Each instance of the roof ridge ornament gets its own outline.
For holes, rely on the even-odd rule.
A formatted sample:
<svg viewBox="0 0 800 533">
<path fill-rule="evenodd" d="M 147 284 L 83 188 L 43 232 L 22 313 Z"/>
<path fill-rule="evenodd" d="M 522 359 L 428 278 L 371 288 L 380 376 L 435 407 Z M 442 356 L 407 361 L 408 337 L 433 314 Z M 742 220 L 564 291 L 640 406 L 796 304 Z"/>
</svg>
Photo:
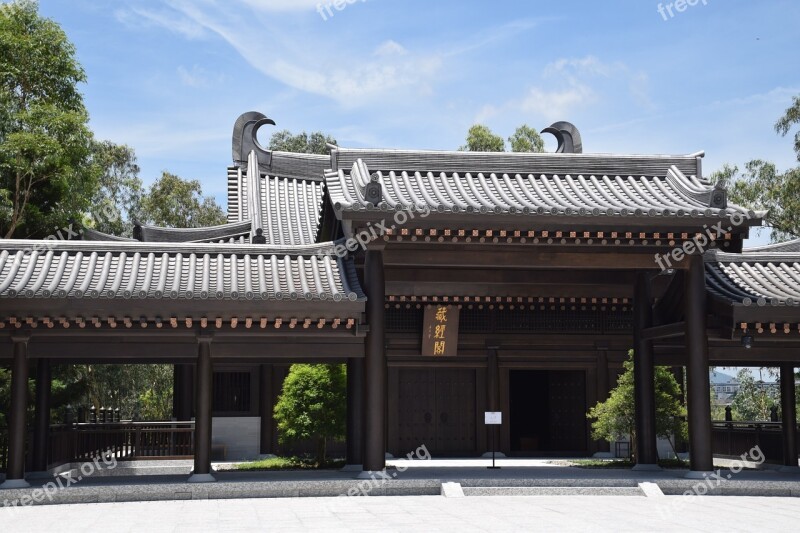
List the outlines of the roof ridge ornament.
<svg viewBox="0 0 800 533">
<path fill-rule="evenodd" d="M 246 167 L 249 154 L 254 151 L 258 154 L 259 166 L 263 166 L 268 169 L 271 165 L 272 159 L 272 152 L 261 145 L 257 138 L 257 133 L 260 128 L 265 125 L 276 125 L 275 121 L 256 111 L 252 111 L 243 114 L 236 120 L 233 131 L 232 142 L 232 153 L 234 164 L 242 168 Z"/>
<path fill-rule="evenodd" d="M 542 133 L 549 133 L 556 137 L 558 143 L 558 147 L 555 153 L 575 154 L 579 154 L 583 153 L 582 140 L 580 133 L 576 126 L 567 121 L 560 121 L 554 123 L 550 126 L 542 130 Z"/>
</svg>

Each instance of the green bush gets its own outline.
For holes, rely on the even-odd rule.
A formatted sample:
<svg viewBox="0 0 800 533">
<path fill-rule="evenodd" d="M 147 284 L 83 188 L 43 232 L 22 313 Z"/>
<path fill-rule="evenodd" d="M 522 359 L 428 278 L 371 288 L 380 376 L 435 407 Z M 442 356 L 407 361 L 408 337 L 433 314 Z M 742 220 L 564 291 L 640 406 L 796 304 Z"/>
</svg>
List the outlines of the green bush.
<svg viewBox="0 0 800 533">
<path fill-rule="evenodd" d="M 317 443 L 317 463 L 324 464 L 326 456 L 326 438 L 344 439 L 346 423 L 346 371 L 344 365 L 322 365 L 296 364 L 291 366 L 289 373 L 284 382 L 282 391 L 274 410 L 274 416 L 278 426 L 279 442 L 285 444 L 313 438 Z"/>
</svg>

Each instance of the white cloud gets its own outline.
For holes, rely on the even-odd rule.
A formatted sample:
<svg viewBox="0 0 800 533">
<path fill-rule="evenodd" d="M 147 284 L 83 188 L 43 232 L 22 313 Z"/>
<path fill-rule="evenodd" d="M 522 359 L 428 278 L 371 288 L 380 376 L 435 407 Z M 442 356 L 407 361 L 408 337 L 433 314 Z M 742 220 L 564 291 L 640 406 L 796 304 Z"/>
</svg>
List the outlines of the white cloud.
<svg viewBox="0 0 800 533">
<path fill-rule="evenodd" d="M 127 27 L 135 29 L 141 28 L 162 27 L 181 35 L 188 39 L 193 40 L 204 38 L 207 34 L 203 27 L 184 17 L 176 16 L 173 13 L 165 11 L 155 11 L 133 7 L 128 9 L 120 9 L 115 12 L 115 18 Z"/>
<path fill-rule="evenodd" d="M 481 121 L 503 115 L 515 117 L 521 113 L 532 115 L 532 119 L 544 121 L 568 120 L 579 111 L 599 102 L 616 101 L 622 88 L 628 91 L 629 98 L 625 101 L 632 100 L 640 107 L 650 110 L 654 107 L 649 96 L 649 77 L 645 72 L 632 70 L 622 62 L 607 63 L 594 56 L 590 55 L 585 57 L 575 58 L 561 58 L 546 65 L 541 71 L 536 82 L 528 87 L 526 91 L 521 97 L 509 100 L 502 104 L 485 104 L 478 113 L 477 118 Z"/>
<path fill-rule="evenodd" d="M 537 87 L 532 88 L 527 95 L 521 102 L 519 108 L 528 113 L 533 113 L 544 118 L 548 121 L 560 120 L 570 115 L 574 109 L 585 105 L 594 100 L 595 96 L 592 90 L 589 86 L 573 82 L 569 88 L 552 91 L 547 91 Z"/>
<path fill-rule="evenodd" d="M 383 43 L 375 50 L 374 55 L 379 57 L 400 56 L 407 55 L 408 51 L 400 44 L 393 40 L 388 40 Z"/>
<path fill-rule="evenodd" d="M 293 11 L 316 10 L 318 5 L 327 3 L 320 0 L 242 0 L 243 3 L 256 10 L 268 12 L 282 12 Z"/>
<path fill-rule="evenodd" d="M 400 91 L 412 96 L 430 92 L 429 80 L 434 78 L 443 63 L 438 54 L 420 54 L 411 52 L 395 41 L 383 41 L 372 55 L 361 50 L 340 51 L 331 49 L 329 41 L 314 42 L 306 37 L 302 47 L 298 47 L 296 34 L 287 31 L 271 17 L 259 15 L 258 10 L 278 9 L 282 3 L 271 5 L 253 0 L 228 1 L 206 0 L 200 2 L 184 0 L 167 0 L 168 5 L 176 12 L 166 15 L 138 9 L 130 12 L 145 18 L 148 23 L 157 24 L 193 39 L 204 32 L 217 35 L 229 44 L 253 67 L 268 76 L 296 89 L 332 98 L 347 107 L 355 107 Z"/>
<path fill-rule="evenodd" d="M 211 78 L 206 70 L 196 64 L 190 69 L 188 69 L 182 65 L 177 68 L 177 72 L 181 83 L 189 87 L 198 88 L 208 87 L 211 83 Z"/>
</svg>

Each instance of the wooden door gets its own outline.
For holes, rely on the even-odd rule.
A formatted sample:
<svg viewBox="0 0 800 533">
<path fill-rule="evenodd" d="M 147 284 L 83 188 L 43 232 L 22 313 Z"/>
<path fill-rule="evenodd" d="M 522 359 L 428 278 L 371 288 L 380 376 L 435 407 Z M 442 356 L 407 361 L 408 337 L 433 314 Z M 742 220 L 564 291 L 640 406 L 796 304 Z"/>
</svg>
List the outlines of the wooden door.
<svg viewBox="0 0 800 533">
<path fill-rule="evenodd" d="M 587 447 L 586 422 L 585 414 L 586 410 L 586 373 L 582 371 L 550 371 L 549 376 L 550 441 L 550 449 L 560 451 L 585 451 Z"/>
<path fill-rule="evenodd" d="M 471 369 L 436 369 L 436 393 L 437 435 L 436 449 L 439 453 L 446 454 L 451 453 L 462 454 L 476 451 L 475 371 Z"/>
<path fill-rule="evenodd" d="M 435 372 L 431 369 L 400 369 L 398 385 L 398 411 L 397 415 L 398 425 L 398 452 L 403 455 L 414 450 L 423 444 L 436 442 L 435 405 Z"/>
<path fill-rule="evenodd" d="M 440 456 L 469 454 L 476 452 L 476 373 L 474 369 L 451 369 L 443 368 L 409 369 L 403 368 L 398 371 L 398 393 L 397 434 L 398 452 L 404 455 L 420 446 L 425 445 L 432 454 Z"/>
</svg>

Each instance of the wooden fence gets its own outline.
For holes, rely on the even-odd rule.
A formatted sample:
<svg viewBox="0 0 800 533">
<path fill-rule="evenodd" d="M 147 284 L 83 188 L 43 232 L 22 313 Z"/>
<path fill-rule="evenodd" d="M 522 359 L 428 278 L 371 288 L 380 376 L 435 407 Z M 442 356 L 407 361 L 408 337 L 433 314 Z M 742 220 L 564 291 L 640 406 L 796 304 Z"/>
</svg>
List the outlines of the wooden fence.
<svg viewBox="0 0 800 533">
<path fill-rule="evenodd" d="M 95 424 L 87 423 L 52 426 L 49 437 L 48 466 L 52 467 L 66 463 L 87 461 L 95 458 L 112 456 L 119 460 L 162 459 L 183 459 L 192 458 L 194 454 L 194 422 L 117 422 Z"/>
<path fill-rule="evenodd" d="M 714 421 L 712 425 L 712 448 L 714 454 L 735 457 L 740 457 L 758 446 L 768 463 L 783 463 L 783 439 L 782 426 L 781 422 L 729 421 Z M 797 425 L 794 430 L 797 432 Z"/>
</svg>

